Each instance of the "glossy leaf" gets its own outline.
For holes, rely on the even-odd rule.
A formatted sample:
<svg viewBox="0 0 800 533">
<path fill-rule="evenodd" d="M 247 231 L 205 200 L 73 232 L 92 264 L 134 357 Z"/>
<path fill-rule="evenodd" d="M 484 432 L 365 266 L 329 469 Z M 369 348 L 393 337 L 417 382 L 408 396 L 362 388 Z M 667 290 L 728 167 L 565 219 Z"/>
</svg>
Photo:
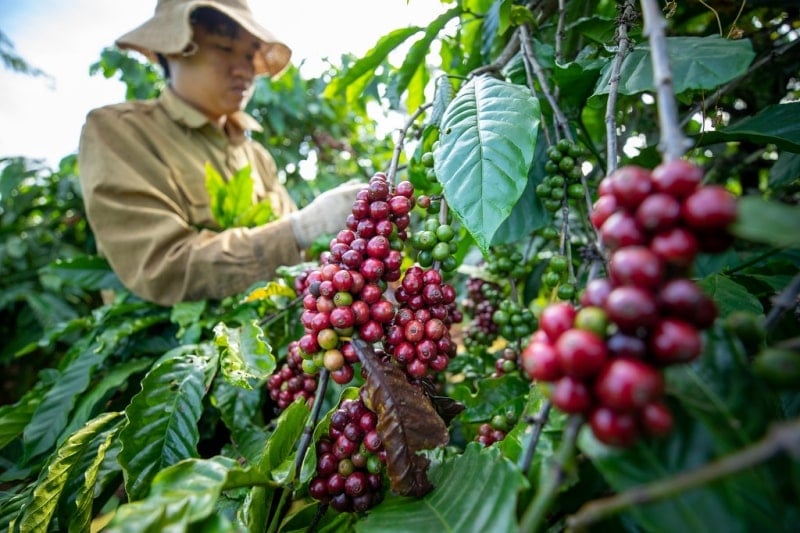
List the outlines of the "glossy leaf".
<svg viewBox="0 0 800 533">
<path fill-rule="evenodd" d="M 698 281 L 698 285 L 703 289 L 704 293 L 713 299 L 717 305 L 719 316 L 724 317 L 735 311 L 748 311 L 757 314 L 763 313 L 763 307 L 760 301 L 742 286 L 726 276 L 720 275 L 712 275 Z"/>
<path fill-rule="evenodd" d="M 703 145 L 721 142 L 746 141 L 763 145 L 774 144 L 779 148 L 794 153 L 800 153 L 800 102 L 790 102 L 788 103 L 771 105 L 764 108 L 757 114 L 743 119 L 727 127 L 704 133 L 702 139 Z"/>
<path fill-rule="evenodd" d="M 188 531 L 190 524 L 204 519 L 212 515 L 228 476 L 228 472 L 236 467 L 236 462 L 230 458 L 218 457 L 213 459 L 187 459 L 161 471 L 153 480 L 151 493 L 146 499 L 120 506 L 106 531 L 110 532 L 157 531 Z"/>
<path fill-rule="evenodd" d="M 485 254 L 496 231 L 508 217 L 526 187 L 539 127 L 540 112 L 538 100 L 523 87 L 484 76 L 475 78 L 464 85 L 448 107 L 442 119 L 439 144 L 434 153 L 435 173 L 444 188 L 444 194 L 448 204 Z"/>
<path fill-rule="evenodd" d="M 507 374 L 500 377 L 481 380 L 476 390 L 472 391 L 467 385 L 459 385 L 455 387 L 450 395 L 454 399 L 463 403 L 466 409 L 459 419 L 466 423 L 472 423 L 486 421 L 490 419 L 492 415 L 509 411 L 517 413 L 521 412 L 526 400 L 526 395 L 530 389 L 530 382 L 523 380 L 520 376 L 513 374 Z"/>
<path fill-rule="evenodd" d="M 118 290 L 123 289 L 118 277 L 113 273 L 106 259 L 96 256 L 80 256 L 73 258 L 66 258 L 58 260 L 40 270 L 40 275 L 57 278 L 62 282 L 89 290 L 114 289 Z"/>
<path fill-rule="evenodd" d="M 231 443 L 236 450 L 248 463 L 255 464 L 259 459 L 269 435 L 268 428 L 258 424 L 263 398 L 261 391 L 253 388 L 243 388 L 230 384 L 227 380 L 217 377 L 214 382 L 211 397 L 213 403 L 219 410 L 221 419 L 230 433 Z"/>
<path fill-rule="evenodd" d="M 430 475 L 437 488 L 421 500 L 396 497 L 389 497 L 358 523 L 357 532 L 362 533 L 405 533 L 411 531 L 418 533 L 430 533 L 470 531 L 517 532 L 516 508 L 518 491 L 527 484 L 513 464 L 494 447 L 484 449 L 475 442 L 467 446 L 463 454 L 449 459 L 432 469 Z"/>
<path fill-rule="evenodd" d="M 731 232 L 741 238 L 778 247 L 800 247 L 800 234 L 797 230 L 800 225 L 800 211 L 796 206 L 763 199 L 759 197 L 748 196 L 738 199 L 738 205 L 737 220 L 731 228 Z"/>
<path fill-rule="evenodd" d="M 121 433 L 122 449 L 118 457 L 125 476 L 125 487 L 131 500 L 141 499 L 146 495 L 151 481 L 159 471 L 184 459 L 198 456 L 196 448 L 199 438 L 197 423 L 202 412 L 207 380 L 216 360 L 209 348 L 201 346 L 185 346 L 167 354 L 142 380 L 142 389 L 131 401 L 125 412 L 128 423 Z"/>
<path fill-rule="evenodd" d="M 117 436 L 116 432 L 109 431 L 102 440 L 97 448 L 92 451 L 91 460 L 86 467 L 79 470 L 83 482 L 75 495 L 75 511 L 69 515 L 69 531 L 85 531 L 90 529 L 91 522 L 94 517 L 93 506 L 98 478 L 102 465 L 106 458 L 106 454 L 111 446 L 112 442 Z"/>
<path fill-rule="evenodd" d="M 401 495 L 421 497 L 433 488 L 426 474 L 429 460 L 416 452 L 446 445 L 449 441 L 449 432 L 430 401 L 420 388 L 410 383 L 405 374 L 399 367 L 379 359 L 365 342 L 355 338 L 352 343 L 367 374 L 365 386 L 370 408 L 377 414 L 378 420 L 376 428 L 387 452 L 387 470 L 392 490 Z"/>
<path fill-rule="evenodd" d="M 277 419 L 275 429 L 266 444 L 263 455 L 258 467 L 260 471 L 266 474 L 275 473 L 279 467 L 294 457 L 297 444 L 303 432 L 305 423 L 310 413 L 309 407 L 303 400 L 298 400 L 288 406 Z M 282 477 L 275 480 L 281 482 L 292 481 L 291 477 L 286 478 Z M 293 477 L 294 471 L 289 469 L 289 475 Z"/>
<path fill-rule="evenodd" d="M 439 16 L 426 27 L 424 35 L 410 47 L 396 76 L 392 77 L 387 93 L 388 98 L 394 108 L 399 107 L 401 95 L 408 89 L 414 78 L 422 75 L 426 77 L 428 72 L 426 58 L 430 51 L 432 43 L 437 37 L 447 23 L 453 18 L 458 16 L 461 11 L 461 7 L 455 7 Z M 422 101 L 417 99 L 416 104 L 409 102 L 410 109 L 416 109 Z"/>
<path fill-rule="evenodd" d="M 245 388 L 252 388 L 256 382 L 263 381 L 275 370 L 276 363 L 271 346 L 267 343 L 263 331 L 256 321 L 252 320 L 244 323 L 239 327 L 234 329 L 221 322 L 214 327 L 215 343 L 220 350 L 221 369 L 224 377 L 234 385 Z"/>
<path fill-rule="evenodd" d="M 748 39 L 731 40 L 716 35 L 701 37 L 667 37 L 667 48 L 674 92 L 678 95 L 691 90 L 712 90 L 744 74 L 755 56 L 752 45 Z M 635 47 L 625 58 L 622 64 L 618 89 L 619 93 L 629 95 L 655 91 L 650 46 L 647 42 Z M 595 95 L 608 94 L 612 63 L 608 62 L 596 84 Z"/>
<path fill-rule="evenodd" d="M 35 532 L 47 530 L 68 479 L 74 473 L 73 469 L 83 453 L 85 448 L 99 432 L 103 431 L 107 425 L 119 417 L 120 413 L 109 412 L 101 415 L 79 431 L 71 435 L 59 449 L 43 471 L 35 490 L 30 504 L 25 507 L 24 513 L 19 522 L 20 533 Z"/>
</svg>

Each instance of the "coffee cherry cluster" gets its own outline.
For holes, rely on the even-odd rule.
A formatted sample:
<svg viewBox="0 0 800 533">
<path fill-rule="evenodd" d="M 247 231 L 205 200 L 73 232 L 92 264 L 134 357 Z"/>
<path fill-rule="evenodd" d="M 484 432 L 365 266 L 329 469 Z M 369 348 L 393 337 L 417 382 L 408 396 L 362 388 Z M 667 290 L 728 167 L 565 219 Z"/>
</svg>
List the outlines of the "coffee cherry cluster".
<svg viewBox="0 0 800 533">
<path fill-rule="evenodd" d="M 349 383 L 354 375 L 353 364 L 359 360 L 347 338 L 356 333 L 368 343 L 375 343 L 383 337 L 384 331 L 394 316 L 394 304 L 385 297 L 386 283 L 398 281 L 401 277 L 402 251 L 410 219 L 409 213 L 414 204 L 414 189 L 410 182 L 401 182 L 392 188 L 384 174 L 378 172 L 356 196 L 352 209 L 345 222 L 346 227 L 333 238 L 327 251 L 320 255 L 321 267 L 306 273 L 294 283 L 302 290 L 304 309 L 300 319 L 305 331 L 298 344 L 304 359 L 303 368 L 307 373 L 314 373 L 324 366 L 330 371 L 332 379 L 339 384 Z"/>
<path fill-rule="evenodd" d="M 384 340 L 387 353 L 403 368 L 410 377 L 418 379 L 428 375 L 429 371 L 442 372 L 447 368 L 450 358 L 455 357 L 457 348 L 450 335 L 450 327 L 453 323 L 462 321 L 462 315 L 455 305 L 456 293 L 452 285 L 443 282 L 440 272 L 434 269 L 426 269 L 416 265 L 407 269 L 400 285 L 395 291 L 394 295 L 398 303 L 398 308 Z"/>
<path fill-rule="evenodd" d="M 454 240 L 456 233 L 452 225 L 448 223 L 440 223 L 437 217 L 430 216 L 425 219 L 420 230 L 412 234 L 409 240 L 412 247 L 418 251 L 416 258 L 417 263 L 423 267 L 429 267 L 438 261 L 442 271 L 451 273 L 457 266 L 457 261 L 454 255 L 457 250 L 457 244 Z"/>
<path fill-rule="evenodd" d="M 517 416 L 510 411 L 504 414 L 497 414 L 493 416 L 489 422 L 485 422 L 479 425 L 477 433 L 474 440 L 480 443 L 484 446 L 489 446 L 504 439 L 507 434 L 512 428 L 517 420 Z"/>
<path fill-rule="evenodd" d="M 304 372 L 302 366 L 304 361 L 301 355 L 297 341 L 291 341 L 288 345 L 288 353 L 285 362 L 278 372 L 273 373 L 267 381 L 267 389 L 272 400 L 276 403 L 278 410 L 282 411 L 301 396 L 308 401 L 312 401 L 318 384 L 317 376 L 313 376 Z"/>
<path fill-rule="evenodd" d="M 598 231 L 604 248 L 612 252 L 620 248 L 635 245 L 648 246 L 668 268 L 685 272 L 699 252 L 717 253 L 726 250 L 732 242 L 732 235 L 726 230 L 736 217 L 737 204 L 734 196 L 720 185 L 700 186 L 703 176 L 702 169 L 684 160 L 676 160 L 662 164 L 651 171 L 634 165 L 622 167 L 604 179 L 598 189 L 599 195 L 590 215 L 591 222 Z"/>
<path fill-rule="evenodd" d="M 510 342 L 514 342 L 529 336 L 536 327 L 536 319 L 533 313 L 529 308 L 511 300 L 502 300 L 492 315 L 492 320 L 497 327 L 500 335 Z"/>
<path fill-rule="evenodd" d="M 330 506 L 340 512 L 364 512 L 382 501 L 384 492 L 384 475 L 386 459 L 386 452 L 376 429 L 377 415 L 366 407 L 361 399 L 349 399 L 343 401 L 331 415 L 328 435 L 320 438 L 316 445 L 317 461 L 316 474 L 309 484 L 309 494 L 315 499 Z"/>
<path fill-rule="evenodd" d="M 541 280 L 544 287 L 555 294 L 558 299 L 568 301 L 573 299 L 576 292 L 575 285 L 569 282 L 570 272 L 569 258 L 562 254 L 554 254 L 548 260 L 546 269 L 542 276 Z"/>
<path fill-rule="evenodd" d="M 581 183 L 582 172 L 581 165 L 582 148 L 566 139 L 562 139 L 555 145 L 550 146 L 547 150 L 548 159 L 545 164 L 546 176 L 536 188 L 536 193 L 545 208 L 550 212 L 554 212 L 560 209 L 565 199 L 571 201 L 583 199 L 586 191 Z"/>
<path fill-rule="evenodd" d="M 491 377 L 497 377 L 514 372 L 518 367 L 518 352 L 514 349 L 510 347 L 506 347 L 501 350 L 499 355 L 495 361 L 495 370 Z"/>
<path fill-rule="evenodd" d="M 464 344 L 467 351 L 475 355 L 483 355 L 499 335 L 499 326 L 493 322 L 492 317 L 502 300 L 501 288 L 498 284 L 475 277 L 471 277 L 466 280 L 466 295 L 462 302 L 462 310 L 472 318 L 465 331 Z"/>
<path fill-rule="evenodd" d="M 608 278 L 590 280 L 580 298 L 580 309 L 567 302 L 552 303 L 541 312 L 538 331 L 533 334 L 522 355 L 523 367 L 532 379 L 552 383 L 552 402 L 562 412 L 586 414 L 595 437 L 612 446 L 630 446 L 641 434 L 662 435 L 670 431 L 673 417 L 663 401 L 664 385 L 661 368 L 694 360 L 702 351 L 701 330 L 709 327 L 717 317 L 716 305 L 687 275 L 698 251 L 721 251 L 723 247 L 709 238 L 713 231 L 724 242 L 730 242 L 726 229 L 736 219 L 736 199 L 719 186 L 701 187 L 702 171 L 686 161 L 672 161 L 650 171 L 637 167 L 624 167 L 607 177 L 600 185 L 600 196 L 591 217 L 609 253 Z"/>
</svg>

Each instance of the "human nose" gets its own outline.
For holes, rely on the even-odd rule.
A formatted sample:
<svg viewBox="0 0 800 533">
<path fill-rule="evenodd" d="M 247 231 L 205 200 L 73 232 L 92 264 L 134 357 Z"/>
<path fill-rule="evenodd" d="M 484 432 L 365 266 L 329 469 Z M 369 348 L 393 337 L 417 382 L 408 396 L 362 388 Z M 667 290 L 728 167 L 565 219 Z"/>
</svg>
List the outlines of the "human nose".
<svg viewBox="0 0 800 533">
<path fill-rule="evenodd" d="M 249 80 L 253 78 L 255 74 L 255 66 L 254 57 L 249 54 L 244 54 L 237 57 L 232 66 L 232 73 L 234 76 L 244 78 Z"/>
</svg>

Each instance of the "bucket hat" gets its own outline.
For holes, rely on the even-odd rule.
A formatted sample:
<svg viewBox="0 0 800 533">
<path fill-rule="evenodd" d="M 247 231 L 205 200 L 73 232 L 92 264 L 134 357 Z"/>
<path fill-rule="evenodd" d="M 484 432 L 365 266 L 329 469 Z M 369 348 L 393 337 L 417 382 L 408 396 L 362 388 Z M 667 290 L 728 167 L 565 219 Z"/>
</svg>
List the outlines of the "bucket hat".
<svg viewBox="0 0 800 533">
<path fill-rule="evenodd" d="M 257 76 L 264 74 L 274 77 L 281 73 L 289 63 L 291 55 L 291 49 L 255 20 L 246 0 L 158 0 L 153 17 L 119 38 L 116 42 L 117 46 L 123 49 L 133 49 L 147 56 L 150 60 L 155 61 L 157 53 L 166 54 L 180 53 L 190 44 L 192 37 L 192 30 L 190 22 L 190 15 L 197 7 L 208 7 L 220 11 L 235 21 L 244 29 L 264 43 L 255 58 L 254 65 Z"/>
</svg>

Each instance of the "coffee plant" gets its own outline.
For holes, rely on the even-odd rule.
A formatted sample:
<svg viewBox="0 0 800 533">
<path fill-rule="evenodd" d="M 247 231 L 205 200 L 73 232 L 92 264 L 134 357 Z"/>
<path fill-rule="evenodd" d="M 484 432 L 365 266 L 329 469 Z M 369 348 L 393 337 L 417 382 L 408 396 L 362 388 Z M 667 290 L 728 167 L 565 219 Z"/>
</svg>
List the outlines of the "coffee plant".
<svg viewBox="0 0 800 533">
<path fill-rule="evenodd" d="M 166 309 L 128 295 L 95 251 L 75 187 L 74 157 L 53 173 L 20 159 L 3 159 L 0 192 L 4 386 L 0 417 L 0 522 L 9 531 L 471 531 L 620 530 L 791 531 L 800 516 L 800 192 L 800 10 L 794 1 L 696 2 L 450 0 L 429 26 L 401 28 L 381 38 L 364 57 L 346 57 L 317 80 L 303 80 L 294 68 L 278 80 L 261 80 L 248 110 L 265 125 L 258 139 L 272 149 L 299 205 L 335 182 L 359 178 L 363 185 L 338 233 L 318 239 L 304 264 L 285 266 L 277 276 L 221 301 L 184 302 Z M 108 49 L 96 68 L 109 78 L 120 71 L 130 95 L 158 93 L 162 82 L 151 67 Z M 224 226 L 253 225 L 269 214 L 269 205 L 232 213 L 216 204 L 215 215 Z M 375 118 L 383 109 L 405 118 L 389 139 L 375 139 Z M 299 180 L 298 163 L 313 150 L 319 165 L 316 180 Z M 244 174 L 215 181 L 219 195 L 248 184 Z"/>
</svg>

